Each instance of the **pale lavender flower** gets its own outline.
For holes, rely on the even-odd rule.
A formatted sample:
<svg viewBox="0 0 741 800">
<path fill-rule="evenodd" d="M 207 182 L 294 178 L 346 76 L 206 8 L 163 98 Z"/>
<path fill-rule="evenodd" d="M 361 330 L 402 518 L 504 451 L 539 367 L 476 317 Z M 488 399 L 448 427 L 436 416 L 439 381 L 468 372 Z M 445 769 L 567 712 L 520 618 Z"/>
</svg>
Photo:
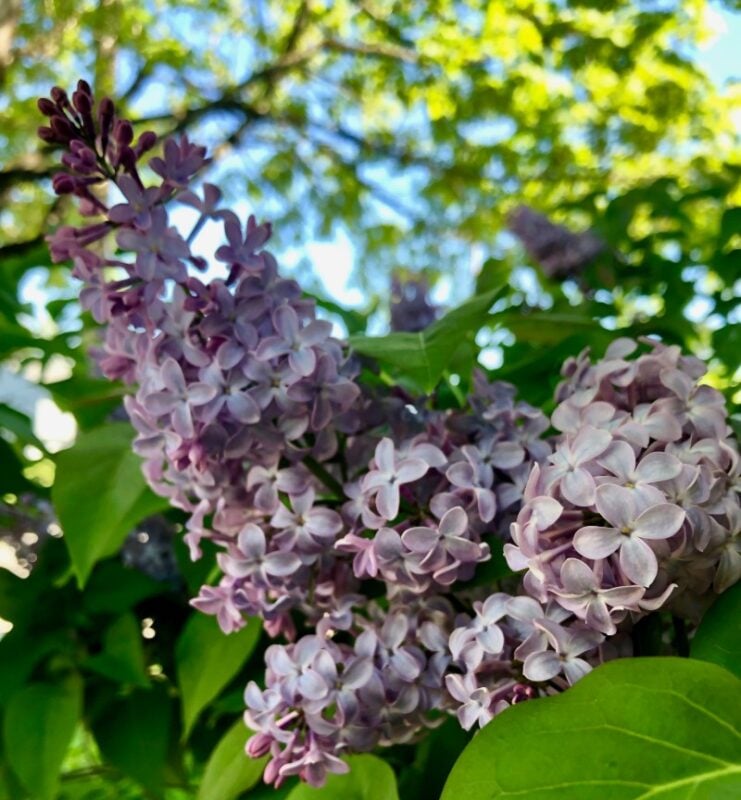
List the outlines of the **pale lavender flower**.
<svg viewBox="0 0 741 800">
<path fill-rule="evenodd" d="M 407 458 L 396 456 L 394 445 L 391 439 L 385 437 L 376 447 L 374 459 L 374 468 L 367 473 L 362 482 L 362 491 L 370 496 L 375 497 L 377 511 L 387 520 L 392 520 L 398 515 L 400 503 L 400 486 L 421 478 L 429 470 L 426 462 L 418 458 Z"/>
<path fill-rule="evenodd" d="M 548 681 L 563 673 L 567 680 L 572 685 L 592 669 L 592 665 L 581 656 L 595 649 L 604 640 L 604 636 L 598 632 L 591 630 L 568 629 L 548 620 L 535 621 L 535 625 L 543 630 L 552 649 L 530 654 L 524 661 L 523 674 L 530 680 L 537 682 Z"/>
<path fill-rule="evenodd" d="M 620 566 L 627 578 L 644 587 L 649 587 L 657 575 L 658 567 L 657 557 L 646 541 L 668 539 L 679 530 L 685 519 L 685 511 L 674 504 L 662 503 L 645 508 L 637 504 L 633 494 L 625 488 L 611 484 L 599 486 L 596 493 L 596 506 L 598 511 L 612 527 L 586 526 L 579 530 L 574 537 L 574 546 L 579 554 L 592 559 L 601 559 L 619 551 Z"/>
</svg>

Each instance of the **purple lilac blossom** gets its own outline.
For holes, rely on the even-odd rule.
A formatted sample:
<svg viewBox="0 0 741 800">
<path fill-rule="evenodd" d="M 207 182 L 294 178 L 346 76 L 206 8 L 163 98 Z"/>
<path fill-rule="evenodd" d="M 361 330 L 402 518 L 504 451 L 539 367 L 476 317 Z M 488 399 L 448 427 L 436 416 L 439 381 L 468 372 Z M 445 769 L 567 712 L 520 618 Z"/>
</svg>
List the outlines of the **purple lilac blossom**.
<svg viewBox="0 0 741 800">
<path fill-rule="evenodd" d="M 267 648 L 264 688 L 252 681 L 245 690 L 246 724 L 255 732 L 246 748 L 251 756 L 269 755 L 264 780 L 277 785 L 293 774 L 314 785 L 348 769 L 341 755 L 411 741 L 442 720 L 441 711 L 456 715 L 464 729 L 483 724 L 512 704 L 564 690 L 594 665 L 630 651 L 629 627 L 642 616 L 665 605 L 696 620 L 711 590 L 723 591 L 741 575 L 738 453 L 729 433 L 722 396 L 699 382 L 703 364 L 655 341 L 635 359 L 636 343 L 618 338 L 596 365 L 584 354 L 565 363 L 553 419 L 515 397 L 515 388 L 476 371 L 467 407 L 453 411 L 434 411 L 426 400 L 359 384 L 360 368 L 294 281 L 281 278 L 274 257 L 264 249 L 272 229 L 250 217 L 245 225 L 220 205 L 220 190 L 196 179 L 207 163 L 205 150 L 184 138 L 169 140 L 148 165 L 160 180 L 146 187 L 138 168 L 157 140 L 151 132 L 138 137 L 106 98 L 94 117 L 91 87 L 81 81 L 71 103 L 60 88 L 39 105 L 52 122 L 39 133 L 46 142 L 66 148 L 55 191 L 76 194 L 89 225 L 59 228 L 50 241 L 54 261 L 73 260 L 73 274 L 84 283 L 80 301 L 106 329 L 98 360 L 104 373 L 133 387 L 125 402 L 149 486 L 189 514 L 185 539 L 195 559 L 205 538 L 218 547 L 219 584 L 203 586 L 191 605 L 216 617 L 226 635 L 259 615 L 269 636 L 284 640 Z M 205 266 L 190 248 L 208 218 L 223 223 L 226 243 L 214 252 L 227 274 L 206 283 L 194 274 Z M 524 575 L 501 586 L 476 585 L 477 569 L 501 546 L 511 569 Z M 168 223 L 171 202 L 189 204 L 200 216 L 186 237 Z M 117 184 L 119 197 L 109 208 L 102 193 L 91 193 L 91 178 Z M 371 581 L 382 602 L 367 599 Z M 545 437 L 550 423 L 561 433 Z"/>
</svg>

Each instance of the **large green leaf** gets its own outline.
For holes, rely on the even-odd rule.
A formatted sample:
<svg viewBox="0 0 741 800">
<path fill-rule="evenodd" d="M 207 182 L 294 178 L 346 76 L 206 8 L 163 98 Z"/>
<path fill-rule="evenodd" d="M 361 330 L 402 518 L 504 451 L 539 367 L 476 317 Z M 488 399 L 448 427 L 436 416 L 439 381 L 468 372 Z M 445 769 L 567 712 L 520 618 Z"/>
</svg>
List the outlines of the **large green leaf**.
<svg viewBox="0 0 741 800">
<path fill-rule="evenodd" d="M 137 690 L 105 706 L 92 726 L 96 741 L 104 758 L 127 775 L 156 793 L 161 790 L 169 774 L 168 755 L 175 739 L 174 734 L 175 716 L 173 699 L 169 697 L 165 686 L 156 686 L 148 690 Z"/>
<path fill-rule="evenodd" d="M 696 658 L 712 662 L 724 667 L 741 679 L 741 582 L 729 589 L 719 597 L 705 615 L 691 643 L 691 655 Z"/>
<path fill-rule="evenodd" d="M 82 687 L 78 679 L 70 679 L 62 684 L 34 683 L 24 688 L 12 697 L 6 709 L 3 728 L 5 751 L 11 767 L 35 800 L 52 800 L 56 795 L 60 768 L 80 717 L 82 700 Z"/>
<path fill-rule="evenodd" d="M 493 720 L 472 741 L 454 767 L 443 791 L 443 800 L 502 800 L 516 797 L 531 800 L 635 800 L 643 798 L 710 800 L 730 800 L 741 796 L 741 680 L 717 666 L 699 661 L 666 657 L 622 659 L 601 666 L 569 690 L 558 696 L 519 704 Z"/>
<path fill-rule="evenodd" d="M 266 758 L 252 759 L 245 754 L 245 744 L 250 732 L 240 719 L 226 732 L 213 751 L 206 766 L 197 796 L 198 800 L 232 800 L 255 785 L 259 781 L 266 762 Z"/>
<path fill-rule="evenodd" d="M 115 620 L 104 632 L 102 651 L 90 657 L 85 663 L 86 667 L 117 682 L 146 687 L 149 683 L 142 643 L 141 627 L 134 615 L 128 612 Z"/>
<path fill-rule="evenodd" d="M 475 297 L 450 312 L 420 333 L 393 333 L 383 337 L 350 336 L 350 344 L 355 351 L 374 358 L 383 364 L 393 367 L 396 373 L 413 385 L 426 392 L 432 391 L 462 344 L 473 340 L 476 333 L 485 322 L 492 306 L 503 289 L 499 287 Z"/>
<path fill-rule="evenodd" d="M 399 800 L 398 791 L 394 772 L 386 762 L 373 755 L 358 755 L 346 758 L 350 768 L 348 773 L 341 775 L 330 775 L 322 788 L 314 788 L 304 784 L 298 786 L 288 795 L 288 800 L 350 800 Z"/>
<path fill-rule="evenodd" d="M 146 485 L 141 470 L 141 460 L 131 449 L 132 431 L 129 425 L 117 422 L 80 435 L 73 447 L 58 454 L 56 476 L 52 497 L 64 533 L 64 537 L 79 585 L 84 585 L 94 564 L 99 560 L 117 551 L 134 525 L 144 518 L 167 508 L 167 501 L 153 494 Z"/>
<path fill-rule="evenodd" d="M 253 618 L 241 631 L 228 635 L 224 634 L 213 617 L 197 613 L 191 616 L 178 640 L 176 647 L 176 668 L 178 684 L 181 690 L 184 736 L 188 735 L 200 713 L 236 675 L 244 665 L 253 651 L 259 639 L 261 628 L 259 620 Z"/>
</svg>

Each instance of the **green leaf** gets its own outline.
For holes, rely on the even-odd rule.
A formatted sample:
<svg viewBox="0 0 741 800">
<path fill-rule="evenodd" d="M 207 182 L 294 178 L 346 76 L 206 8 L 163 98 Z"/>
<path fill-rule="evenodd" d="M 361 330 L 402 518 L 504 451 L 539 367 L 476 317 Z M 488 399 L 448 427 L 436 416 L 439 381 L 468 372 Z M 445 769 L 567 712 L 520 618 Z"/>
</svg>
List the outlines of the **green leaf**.
<svg viewBox="0 0 741 800">
<path fill-rule="evenodd" d="M 739 657 L 741 650 L 741 584 L 737 584 L 718 597 L 705 615 L 691 643 L 691 657 L 718 664 L 734 673 L 737 677 L 741 678 L 741 665 Z"/>
<path fill-rule="evenodd" d="M 215 618 L 195 612 L 189 619 L 176 644 L 176 663 L 177 681 L 182 693 L 183 735 L 187 737 L 200 713 L 237 674 L 247 661 L 259 640 L 261 628 L 259 620 L 252 618 L 243 629 L 229 635 L 222 633 Z"/>
<path fill-rule="evenodd" d="M 156 581 L 138 570 L 113 560 L 108 560 L 98 565 L 93 571 L 83 592 L 82 601 L 86 609 L 93 613 L 119 613 L 133 607 L 145 599 L 168 591 L 168 584 Z"/>
<path fill-rule="evenodd" d="M 174 702 L 163 685 L 147 690 L 137 690 L 105 706 L 92 726 L 94 737 L 105 759 L 124 773 L 153 791 L 158 793 L 164 785 L 168 772 L 168 754 L 174 739 L 173 730 L 175 719 Z"/>
<path fill-rule="evenodd" d="M 599 667 L 564 694 L 519 704 L 504 712 L 478 733 L 452 769 L 441 800 L 494 800 L 517 797 L 535 800 L 628 800 L 652 797 L 675 800 L 692 796 L 693 800 L 730 800 L 741 795 L 741 681 L 720 667 L 698 661 L 666 657 L 620 659 Z"/>
<path fill-rule="evenodd" d="M 82 691 L 81 683 L 76 678 L 60 684 L 42 683 L 31 684 L 13 696 L 6 709 L 3 731 L 6 754 L 11 767 L 35 800 L 52 800 L 56 795 L 59 772 L 65 755 L 81 715 Z"/>
<path fill-rule="evenodd" d="M 81 434 L 73 447 L 58 454 L 56 476 L 52 497 L 64 534 L 64 540 L 68 548 L 74 572 L 81 587 L 85 584 L 95 563 L 118 550 L 133 527 L 144 518 L 167 508 L 168 500 L 156 496 L 148 489 L 141 471 L 141 459 L 131 450 L 132 430 L 128 424 L 115 423 Z"/>
<path fill-rule="evenodd" d="M 461 345 L 472 340 L 479 329 L 485 322 L 493 304 L 502 291 L 502 286 L 473 298 L 449 313 L 420 333 L 393 333 L 383 337 L 350 336 L 350 344 L 354 350 L 396 368 L 401 376 L 424 392 L 432 392 Z"/>
<path fill-rule="evenodd" d="M 398 792 L 394 772 L 386 762 L 373 755 L 357 755 L 348 757 L 346 760 L 350 768 L 349 772 L 343 775 L 329 775 L 325 785 L 320 788 L 314 788 L 304 784 L 297 786 L 288 796 L 287 800 L 357 800 L 399 800 Z"/>
<path fill-rule="evenodd" d="M 149 683 L 142 642 L 141 628 L 133 614 L 127 613 L 115 620 L 106 630 L 103 637 L 103 650 L 87 659 L 84 666 L 117 682 L 146 687 Z"/>
<path fill-rule="evenodd" d="M 252 787 L 260 780 L 267 758 L 251 759 L 245 752 L 245 743 L 250 735 L 241 718 L 226 732 L 214 749 L 209 759 L 198 791 L 197 800 L 233 800 Z"/>
</svg>

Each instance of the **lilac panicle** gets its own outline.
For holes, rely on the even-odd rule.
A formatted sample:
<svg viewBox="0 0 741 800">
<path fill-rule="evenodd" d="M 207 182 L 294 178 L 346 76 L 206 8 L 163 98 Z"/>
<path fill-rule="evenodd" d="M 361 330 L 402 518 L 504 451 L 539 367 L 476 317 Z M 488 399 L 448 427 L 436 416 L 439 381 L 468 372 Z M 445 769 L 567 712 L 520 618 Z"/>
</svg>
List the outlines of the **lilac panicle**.
<svg viewBox="0 0 741 800">
<path fill-rule="evenodd" d="M 275 258 L 265 249 L 272 227 L 221 208 L 218 187 L 198 183 L 207 152 L 184 136 L 164 142 L 161 154 L 148 158 L 157 138 L 150 132 L 137 133 L 106 97 L 96 106 L 89 86 L 81 81 L 71 101 L 60 88 L 38 104 L 49 121 L 38 133 L 45 142 L 65 150 L 54 189 L 77 197 L 86 225 L 60 228 L 49 240 L 54 261 L 70 260 L 83 285 L 80 301 L 106 329 L 98 360 L 105 375 L 132 387 L 124 405 L 137 434 L 134 444 L 150 487 L 188 514 L 185 539 L 195 559 L 205 539 L 215 544 L 221 577 L 190 602 L 230 633 L 258 615 L 275 643 L 267 648 L 264 687 L 250 681 L 245 693 L 249 756 L 269 756 L 264 779 L 278 785 L 294 774 L 314 785 L 348 769 L 342 755 L 415 740 L 450 712 L 466 729 L 485 724 L 510 705 L 564 690 L 600 661 L 629 653 L 629 626 L 662 605 L 696 619 L 710 591 L 724 591 L 741 574 L 738 452 L 729 434 L 722 396 L 701 383 L 703 364 L 655 341 L 636 358 L 636 344 L 619 338 L 595 365 L 585 353 L 565 363 L 553 419 L 515 397 L 515 388 L 475 372 L 471 397 L 462 409 L 438 411 L 423 399 L 358 383 L 360 368 L 294 281 L 281 278 Z M 207 219 L 223 225 L 225 242 L 213 253 L 224 274 L 208 281 L 199 277 L 206 263 L 191 248 Z M 482 566 L 501 546 L 512 570 L 523 574 L 500 587 L 479 585 Z M 421 292 L 409 307 L 395 306 L 395 325 L 409 327 L 435 315 Z M 182 233 L 169 223 L 171 203 L 187 204 L 199 215 L 192 231 Z"/>
</svg>

